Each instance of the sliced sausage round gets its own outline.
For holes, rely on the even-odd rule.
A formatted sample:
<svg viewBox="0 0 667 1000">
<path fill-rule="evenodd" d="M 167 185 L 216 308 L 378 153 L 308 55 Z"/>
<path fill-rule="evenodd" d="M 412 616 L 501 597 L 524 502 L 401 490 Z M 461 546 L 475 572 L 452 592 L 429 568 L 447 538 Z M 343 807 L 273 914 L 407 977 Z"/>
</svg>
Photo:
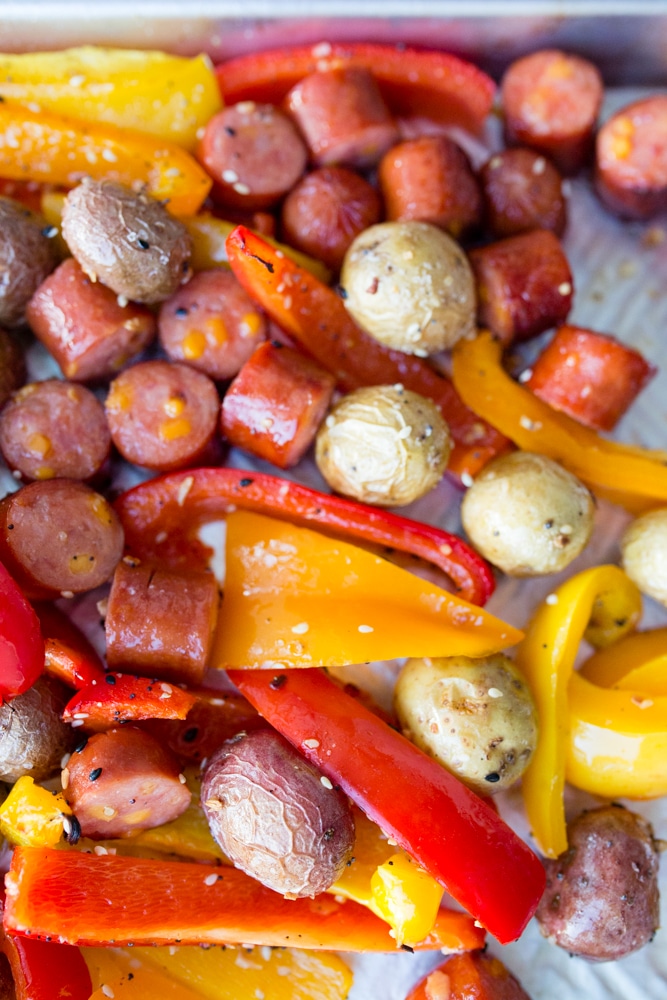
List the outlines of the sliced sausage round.
<svg viewBox="0 0 667 1000">
<path fill-rule="evenodd" d="M 479 184 L 465 153 L 454 141 L 444 136 L 426 136 L 396 145 L 384 156 L 380 164 L 378 175 L 388 220 L 414 220 L 429 223 L 443 229 L 456 239 L 467 235 L 481 222 L 482 202 Z"/>
<path fill-rule="evenodd" d="M 651 940 L 659 924 L 658 853 L 650 825 L 641 817 L 618 805 L 610 805 L 583 813 L 568 825 L 568 850 L 555 860 L 545 860 L 547 886 L 536 914 L 542 935 L 571 953 L 597 961 L 617 960 L 642 947 Z"/>
<path fill-rule="evenodd" d="M 42 676 L 28 690 L 0 706 L 0 780 L 14 784 L 21 776 L 28 775 L 37 781 L 48 779 L 60 769 L 62 756 L 73 747 L 77 736 L 70 726 L 61 721 L 61 714 L 71 694 L 66 687 L 54 678 Z"/>
<path fill-rule="evenodd" d="M 505 135 L 508 145 L 526 145 L 541 151 L 551 158 L 562 172 L 568 174 L 574 173 L 584 165 L 592 150 L 593 133 L 603 95 L 603 84 L 599 71 L 592 63 L 577 56 L 553 49 L 539 51 L 513 62 L 504 75 L 501 88 L 501 96 L 505 120 Z"/>
<path fill-rule="evenodd" d="M 55 379 L 28 384 L 16 393 L 0 415 L 0 449 L 8 465 L 26 479 L 39 480 L 59 477 L 84 480 L 91 478 L 101 469 L 109 454 L 111 439 L 103 407 L 92 392 L 83 386 Z"/>
<path fill-rule="evenodd" d="M 219 604 L 219 593 L 215 578 L 209 573 L 177 573 L 129 558 L 118 563 L 109 596 L 105 625 L 107 648 L 107 660 L 109 667 L 136 671 L 143 674 L 191 684 L 201 684 L 211 649 Z"/>
<path fill-rule="evenodd" d="M 386 151 L 398 141 L 398 130 L 380 92 L 376 79 L 369 70 L 359 67 L 345 67 L 310 74 L 294 86 L 285 99 L 285 106 L 298 125 L 306 141 L 313 160 L 318 166 L 343 165 L 363 170 L 375 165 Z"/>
<path fill-rule="evenodd" d="M 563 233 L 566 222 L 566 203 L 562 187 L 562 179 L 558 170 L 547 158 L 533 150 L 517 147 L 493 155 L 481 169 L 480 174 L 485 204 L 486 222 L 493 235 L 499 238 L 511 236 L 535 229 L 547 229 L 559 236 Z"/>
<path fill-rule="evenodd" d="M 17 202 L 0 196 L 0 229 L 2 233 L 0 244 L 0 324 L 10 328 L 19 326 L 24 322 L 26 306 L 39 285 L 55 267 L 58 261 L 57 249 L 54 241 L 49 235 L 51 231 L 45 220 Z"/>
<path fill-rule="evenodd" d="M 81 183 L 68 194 L 63 208 L 62 233 L 73 255 L 93 281 L 99 280 L 125 299 L 151 304 L 165 300 L 191 277 L 192 242 L 189 232 L 181 222 L 170 215 L 164 205 L 143 192 L 137 193 L 127 186 L 108 180 L 95 181 L 85 177 Z"/>
<path fill-rule="evenodd" d="M 185 363 L 216 380 L 233 378 L 267 335 L 267 319 L 250 298 L 232 273 L 221 268 L 196 273 L 192 280 L 161 306 L 158 321 L 160 343 L 171 360 Z"/>
<path fill-rule="evenodd" d="M 611 210 L 621 216 L 634 219 L 646 219 L 667 209 L 667 94 L 650 97 L 627 106 L 611 117 L 600 129 L 596 142 L 595 187 L 600 197 Z"/>
<path fill-rule="evenodd" d="M 115 376 L 122 367 L 151 343 L 156 331 L 155 317 L 146 306 L 124 301 L 102 283 L 91 281 L 74 258 L 68 258 L 37 289 L 26 311 L 26 318 L 34 333 L 55 359 L 67 379 L 79 381 L 97 381 Z"/>
<path fill-rule="evenodd" d="M 135 726 L 124 726 L 93 735 L 81 750 L 74 752 L 62 774 L 62 783 L 65 797 L 80 824 L 82 836 L 96 838 L 111 838 L 129 836 L 134 832 L 159 826 L 175 819 L 185 811 L 190 803 L 191 793 L 179 776 L 179 764 L 176 758 L 152 736 Z"/>
<path fill-rule="evenodd" d="M 205 453 L 215 434 L 219 412 L 219 399 L 214 383 L 206 376 L 185 365 L 156 360 L 141 363 L 124 371 L 111 384 L 105 407 L 113 443 L 124 458 L 131 463 L 160 471 L 168 471 L 182 468 L 192 464 Z"/>
<path fill-rule="evenodd" d="M 284 238 L 289 244 L 322 261 L 335 271 L 340 269 L 345 253 L 355 237 L 364 230 L 381 220 L 381 203 L 376 190 L 358 173 L 342 167 L 324 167 L 308 174 L 289 193 L 282 207 L 282 226 Z"/>
<path fill-rule="evenodd" d="M 109 580 L 122 554 L 124 540 L 123 529 L 117 516 L 105 498 L 82 483 L 67 479 L 53 479 L 27 485 L 0 501 L 0 559 L 31 598 L 47 598 L 89 591 Z"/>
<path fill-rule="evenodd" d="M 307 150 L 294 125 L 284 113 L 272 105 L 245 101 L 220 111 L 208 122 L 198 150 L 198 158 L 216 183 L 215 196 L 221 203 L 251 210 L 264 208 L 273 204 L 286 194 L 302 175 L 307 164 Z"/>
</svg>

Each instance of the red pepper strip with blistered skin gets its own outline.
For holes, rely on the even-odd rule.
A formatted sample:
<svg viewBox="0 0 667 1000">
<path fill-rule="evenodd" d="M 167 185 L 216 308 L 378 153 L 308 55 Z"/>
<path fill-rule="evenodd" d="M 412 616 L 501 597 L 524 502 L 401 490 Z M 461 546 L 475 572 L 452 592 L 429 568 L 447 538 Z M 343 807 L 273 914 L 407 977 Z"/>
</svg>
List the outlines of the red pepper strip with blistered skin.
<svg viewBox="0 0 667 1000">
<path fill-rule="evenodd" d="M 518 938 L 536 909 L 545 885 L 544 870 L 536 855 L 492 809 L 448 771 L 342 691 L 319 669 L 300 669 L 278 675 L 266 670 L 230 670 L 229 678 L 268 721 L 362 809 L 371 820 L 402 847 L 474 917 L 503 944 Z"/>
<path fill-rule="evenodd" d="M 88 968 L 79 949 L 66 944 L 36 940 L 26 937 L 15 937 L 5 933 L 4 929 L 0 928 L 0 952 L 8 959 L 14 983 L 14 992 L 12 997 L 18 1000 L 88 1000 L 93 990 Z M 0 912 L 5 913 L 4 890 L 0 888 Z M 57 939 L 57 931 L 51 936 Z"/>
<path fill-rule="evenodd" d="M 33 609 L 18 586 L 2 564 L 0 564 L 0 703 L 16 696 L 30 688 L 44 670 L 44 645 L 40 630 L 39 621 Z"/>
<path fill-rule="evenodd" d="M 222 517 L 232 508 L 237 507 L 286 519 L 296 524 L 314 527 L 345 538 L 354 538 L 400 550 L 427 560 L 447 574 L 454 582 L 460 595 L 472 604 L 483 605 L 494 591 L 494 578 L 490 566 L 459 537 L 437 528 L 407 519 L 384 510 L 326 494 L 271 475 L 224 468 L 202 468 L 164 475 L 141 484 L 120 496 L 113 505 L 123 525 L 128 551 L 140 558 L 153 560 L 173 568 L 206 569 L 212 551 L 197 537 L 202 524 Z"/>
<path fill-rule="evenodd" d="M 245 227 L 239 226 L 227 237 L 226 246 L 230 267 L 245 290 L 269 315 L 284 330 L 323 367 L 336 377 L 340 386 L 347 391 L 363 386 L 400 384 L 431 399 L 439 408 L 450 429 L 454 444 L 447 471 L 457 475 L 475 475 L 490 459 L 508 449 L 510 441 L 466 407 L 450 380 L 437 372 L 423 359 L 384 347 L 356 325 L 338 294 Z"/>
<path fill-rule="evenodd" d="M 385 922 L 354 901 L 339 902 L 332 894 L 288 900 L 237 869 L 121 856 L 89 854 L 38 848 L 16 848 L 7 880 L 7 903 L 4 926 L 13 933 L 43 937 L 52 935 L 71 944 L 90 945 L 244 944 L 349 951 L 393 952 L 398 948 Z M 467 914 L 442 907 L 432 933 L 415 948 L 458 951 L 483 947 L 484 933 Z"/>
<path fill-rule="evenodd" d="M 216 72 L 225 105 L 248 99 L 277 105 L 294 85 L 311 73 L 346 67 L 362 67 L 372 72 L 389 107 L 395 114 L 427 118 L 447 124 L 456 124 L 475 132 L 480 131 L 491 109 L 496 88 L 492 79 L 472 64 L 448 53 L 417 50 L 409 47 L 362 43 L 326 43 L 273 50 L 237 57 L 218 66 Z"/>
<path fill-rule="evenodd" d="M 78 692 L 66 705 L 62 717 L 64 721 L 71 722 L 74 718 L 82 721 L 84 730 L 101 731 L 122 723 L 150 719 L 169 719 L 183 720 L 198 699 L 188 692 L 167 682 L 163 681 L 119 673 L 107 673 L 101 682 L 96 681 Z"/>
<path fill-rule="evenodd" d="M 34 607 L 39 620 L 44 641 L 45 663 L 45 672 L 78 691 L 95 681 L 103 683 L 105 674 L 103 663 L 92 645 L 85 636 L 64 613 L 52 604 L 45 602 L 37 602 Z"/>
</svg>

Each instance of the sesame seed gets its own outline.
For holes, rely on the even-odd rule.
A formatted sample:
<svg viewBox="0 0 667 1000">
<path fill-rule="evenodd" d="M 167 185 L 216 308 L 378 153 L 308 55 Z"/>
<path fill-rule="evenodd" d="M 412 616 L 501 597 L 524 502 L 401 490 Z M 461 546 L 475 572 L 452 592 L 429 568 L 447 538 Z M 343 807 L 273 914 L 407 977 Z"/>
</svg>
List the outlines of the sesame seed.
<svg viewBox="0 0 667 1000">
<path fill-rule="evenodd" d="M 244 183 L 238 182 L 233 185 L 234 191 L 241 195 L 246 195 L 250 194 L 250 187 Z"/>
<path fill-rule="evenodd" d="M 107 849 L 102 845 L 95 845 L 93 851 L 96 856 L 103 856 L 108 854 Z"/>
<path fill-rule="evenodd" d="M 72 728 L 80 727 L 84 725 L 84 720 L 78 719 L 74 719 L 70 724 Z"/>
<path fill-rule="evenodd" d="M 102 157 L 105 161 L 113 163 L 117 161 L 117 157 L 115 153 L 111 149 L 105 148 L 102 152 Z"/>
<path fill-rule="evenodd" d="M 74 594 L 73 592 L 68 590 L 64 590 L 63 592 L 62 590 L 60 596 L 64 599 L 72 599 L 74 598 Z"/>
<path fill-rule="evenodd" d="M 117 303 L 120 308 L 124 308 L 127 307 L 129 300 L 125 295 L 117 295 Z"/>
<path fill-rule="evenodd" d="M 108 984 L 103 984 L 101 987 L 101 991 L 105 997 L 112 999 L 116 996 L 113 990 Z"/>
<path fill-rule="evenodd" d="M 77 713 L 73 713 L 73 719 L 78 720 L 84 720 L 88 718 L 89 718 L 89 713 L 81 712 Z"/>
<path fill-rule="evenodd" d="M 519 374 L 518 381 L 522 383 L 528 382 L 532 375 L 532 369 L 528 368 Z"/>
<path fill-rule="evenodd" d="M 489 697 L 494 698 L 498 698 L 503 697 L 503 692 L 499 689 L 494 687 L 488 688 L 488 693 Z"/>
<path fill-rule="evenodd" d="M 468 488 L 472 486 L 474 481 L 471 475 L 467 472 L 463 472 L 460 477 L 461 479 L 462 485 Z"/>
<path fill-rule="evenodd" d="M 320 742 L 314 738 L 310 738 L 303 741 L 304 746 L 310 749 L 316 749 L 320 746 Z"/>
<path fill-rule="evenodd" d="M 552 606 L 558 604 L 558 595 L 554 593 L 550 593 L 545 599 L 545 603 Z"/>
<path fill-rule="evenodd" d="M 532 173 L 539 176 L 544 173 L 546 166 L 546 162 L 544 158 L 540 157 L 541 158 L 536 159 L 532 167 Z"/>
<path fill-rule="evenodd" d="M 237 173 L 230 169 L 226 169 L 228 170 L 223 171 L 222 176 L 223 181 L 230 184 L 234 184 L 239 181 L 239 177 Z"/>
<path fill-rule="evenodd" d="M 241 114 L 252 114 L 256 107 L 255 101 L 245 101 L 243 102 L 239 102 L 236 106 L 237 111 Z"/>
<path fill-rule="evenodd" d="M 61 783 L 63 790 L 66 790 L 69 784 L 70 772 L 66 767 L 62 770 L 61 777 Z"/>
<path fill-rule="evenodd" d="M 329 778 L 323 775 L 320 779 L 321 784 L 326 788 L 330 790 L 334 788 Z"/>
<path fill-rule="evenodd" d="M 78 87 L 82 86 L 85 82 L 85 76 L 81 74 L 72 76 L 69 80 L 69 85 L 72 87 Z M 109 994 L 112 996 L 114 994 Z"/>
<path fill-rule="evenodd" d="M 168 536 L 167 532 L 163 531 L 157 534 L 155 538 L 156 544 L 161 544 L 166 540 Z"/>
<path fill-rule="evenodd" d="M 307 633 L 309 630 L 309 624 L 306 622 L 301 622 L 291 628 L 291 632 L 295 634 L 300 635 Z"/>
<path fill-rule="evenodd" d="M 187 778 L 186 780 L 186 776 L 182 773 L 179 773 L 178 778 L 180 783 L 182 784 L 186 784 Z"/>
<path fill-rule="evenodd" d="M 358 626 L 358 632 L 363 634 L 370 633 L 374 632 L 374 628 L 371 626 L 362 624 Z"/>
<path fill-rule="evenodd" d="M 564 282 L 559 285 L 557 290 L 562 296 L 566 296 L 572 294 L 572 284 L 569 282 Z"/>
<path fill-rule="evenodd" d="M 502 157 L 498 156 L 494 156 L 489 162 L 489 168 L 493 170 L 498 169 L 502 164 Z"/>
<path fill-rule="evenodd" d="M 188 476 L 180 484 L 177 495 L 177 504 L 182 507 L 194 483 L 194 476 Z"/>
<path fill-rule="evenodd" d="M 632 704 L 636 705 L 640 709 L 644 709 L 652 707 L 654 703 L 651 699 L 646 698 L 642 698 L 638 696 L 633 696 L 631 699 Z"/>
<path fill-rule="evenodd" d="M 215 873 L 211 873 L 204 878 L 204 884 L 208 886 L 212 886 L 216 883 L 218 879 L 218 875 Z"/>
<path fill-rule="evenodd" d="M 567 524 L 560 526 L 560 533 L 567 534 L 571 534 L 574 530 L 572 526 L 568 524 Z"/>
</svg>

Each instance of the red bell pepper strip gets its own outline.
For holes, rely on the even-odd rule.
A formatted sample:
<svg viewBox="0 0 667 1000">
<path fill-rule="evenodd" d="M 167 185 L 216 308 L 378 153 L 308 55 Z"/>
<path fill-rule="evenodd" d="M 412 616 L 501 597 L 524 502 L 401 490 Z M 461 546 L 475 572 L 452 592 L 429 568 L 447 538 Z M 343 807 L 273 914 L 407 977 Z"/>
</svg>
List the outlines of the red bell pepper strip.
<svg viewBox="0 0 667 1000">
<path fill-rule="evenodd" d="M 39 619 L 45 648 L 45 671 L 70 687 L 79 690 L 95 681 L 103 682 L 105 674 L 103 663 L 93 646 L 72 621 L 53 604 L 46 602 L 37 602 L 34 607 Z"/>
<path fill-rule="evenodd" d="M 343 389 L 350 390 L 362 386 L 394 384 L 398 383 L 433 400 L 449 426 L 454 444 L 448 467 L 450 473 L 474 475 L 493 457 L 509 447 L 508 439 L 493 429 L 464 404 L 450 380 L 437 372 L 423 359 L 384 347 L 356 325 L 338 294 L 245 227 L 237 226 L 226 240 L 229 266 L 247 292 L 270 316 L 285 331 L 324 368 L 334 374 Z"/>
<path fill-rule="evenodd" d="M 346 538 L 356 538 L 409 553 L 429 561 L 447 574 L 454 582 L 460 595 L 471 603 L 483 605 L 494 590 L 494 577 L 488 564 L 459 537 L 437 528 L 407 519 L 384 510 L 326 494 L 272 475 L 225 468 L 202 468 L 164 475 L 143 483 L 120 496 L 113 505 L 123 524 L 127 549 L 140 558 L 153 560 L 171 567 L 206 568 L 211 552 L 197 536 L 202 524 L 219 518 L 235 506 L 285 519 L 300 525 L 312 526 Z"/>
<path fill-rule="evenodd" d="M 235 868 L 107 855 L 101 856 L 43 848 L 16 848 L 7 880 L 8 887 L 5 926 L 13 933 L 43 937 L 53 935 L 71 944 L 89 945 L 244 944 L 351 951 L 393 952 L 399 947 L 389 934 L 389 926 L 361 905 L 326 894 L 289 901 Z M 442 907 L 432 933 L 416 948 L 458 950 L 482 947 L 485 936 L 468 915 Z"/>
<path fill-rule="evenodd" d="M 443 123 L 460 125 L 474 132 L 480 131 L 491 109 L 496 88 L 492 79 L 472 64 L 448 53 L 380 44 L 356 43 L 322 43 L 313 45 L 273 50 L 237 57 L 218 66 L 216 72 L 225 104 L 248 100 L 278 104 L 296 82 L 311 73 L 349 66 L 366 68 L 372 72 L 389 107 L 397 115 L 422 117 Z"/>
<path fill-rule="evenodd" d="M 319 669 L 290 670 L 278 676 L 267 670 L 229 670 L 229 677 L 264 717 L 333 782 L 341 787 L 369 818 L 402 847 L 490 932 L 504 944 L 519 937 L 537 907 L 545 885 L 544 870 L 536 855 L 472 790 L 339 688 Z"/>
<path fill-rule="evenodd" d="M 78 692 L 65 706 L 62 717 L 67 722 L 77 719 L 81 721 L 85 730 L 102 731 L 121 723 L 151 719 L 172 719 L 183 720 L 197 700 L 194 695 L 165 681 L 112 672 L 105 674 L 101 682 L 96 680 Z"/>
<path fill-rule="evenodd" d="M 44 645 L 40 630 L 39 621 L 34 610 L 4 566 L 0 563 L 0 703 L 16 696 L 30 688 L 44 670 Z"/>
<path fill-rule="evenodd" d="M 406 1000 L 489 1000 L 531 1000 L 517 979 L 512 975 L 498 958 L 483 952 L 471 952 L 452 956 L 425 977 L 410 993 Z"/>
<path fill-rule="evenodd" d="M 88 968 L 79 949 L 66 944 L 10 935 L 0 926 L 0 952 L 8 959 L 13 979 L 15 1000 L 78 1000 L 88 1000 L 92 992 L 92 983 Z M 0 913 L 4 913 L 5 907 L 4 890 L 0 888 Z"/>
</svg>

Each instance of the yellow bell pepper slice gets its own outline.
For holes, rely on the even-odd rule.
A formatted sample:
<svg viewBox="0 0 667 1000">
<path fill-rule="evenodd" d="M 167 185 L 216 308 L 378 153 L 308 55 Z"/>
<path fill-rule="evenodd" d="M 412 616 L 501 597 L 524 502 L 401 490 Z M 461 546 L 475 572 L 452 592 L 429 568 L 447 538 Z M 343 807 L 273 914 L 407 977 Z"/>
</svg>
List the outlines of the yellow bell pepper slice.
<svg viewBox="0 0 667 1000">
<path fill-rule="evenodd" d="M 211 662 L 216 667 L 266 668 L 336 666 L 407 656 L 467 655 L 477 657 L 509 647 L 521 639 L 522 633 L 484 611 L 361 548 L 305 528 L 240 509 L 227 516 L 225 588 Z"/>
<path fill-rule="evenodd" d="M 202 1000 L 202 994 L 177 981 L 161 973 L 152 966 L 146 965 L 134 956 L 129 950 L 105 948 L 81 948 L 82 953 L 90 972 L 93 988 L 90 1000 L 172 1000 Z"/>
<path fill-rule="evenodd" d="M 603 687 L 612 687 L 620 690 L 643 691 L 648 695 L 667 696 L 667 627 L 633 634 L 608 647 L 593 654 L 582 666 L 581 675 L 593 684 Z"/>
<path fill-rule="evenodd" d="M 182 220 L 190 232 L 193 242 L 193 252 L 192 265 L 195 271 L 209 269 L 221 266 L 229 268 L 226 240 L 237 224 L 221 219 L 209 214 L 204 213 Z M 328 284 L 331 280 L 331 273 L 321 261 L 266 236 L 261 237 L 324 283 Z"/>
<path fill-rule="evenodd" d="M 140 947 L 132 949 L 132 958 L 142 963 L 146 970 L 153 969 L 179 984 L 186 985 L 208 1000 L 261 1000 L 345 1000 L 352 985 L 352 974 L 345 962 L 334 954 L 276 948 L 204 949 L 184 946 L 167 948 L 148 948 Z"/>
<path fill-rule="evenodd" d="M 72 811 L 61 793 L 54 794 L 36 783 L 31 776 L 21 776 L 14 785 L 0 808 L 0 832 L 11 843 L 15 845 L 42 847 L 53 847 L 59 843 L 63 835 L 63 817 L 72 815 Z"/>
<path fill-rule="evenodd" d="M 328 891 L 364 905 L 391 926 L 396 943 L 412 945 L 425 939 L 434 927 L 443 893 L 442 886 L 415 863 L 406 852 L 392 845 L 376 824 L 367 818 L 363 812 L 355 807 L 355 842 L 352 861 Z"/>
<path fill-rule="evenodd" d="M 11 179 L 30 180 L 69 187 L 75 186 L 84 175 L 96 179 L 109 178 L 133 187 L 144 186 L 154 198 L 166 201 L 170 212 L 178 216 L 195 214 L 208 194 L 212 181 L 191 155 L 177 145 L 146 134 L 104 123 L 89 122 L 45 111 L 39 112 L 6 101 L 0 103 L 0 176 Z"/>
<path fill-rule="evenodd" d="M 612 442 L 555 410 L 513 380 L 502 368 L 502 345 L 485 330 L 474 339 L 458 341 L 453 353 L 453 378 L 456 388 L 467 405 L 524 450 L 541 453 L 559 462 L 589 486 L 597 495 L 614 501 L 637 513 L 667 500 L 667 453 Z"/>
<path fill-rule="evenodd" d="M 518 648 L 516 662 L 528 680 L 537 706 L 540 724 L 537 747 L 522 782 L 524 802 L 532 832 L 542 852 L 549 857 L 556 857 L 568 848 L 563 800 L 568 736 L 568 689 L 578 649 L 594 608 L 603 633 L 609 620 L 604 611 L 606 597 L 612 614 L 618 615 L 620 606 L 624 608 L 622 628 L 629 632 L 637 623 L 641 602 L 638 589 L 617 566 L 605 565 L 579 573 L 556 589 L 538 609 L 527 629 L 525 638 Z"/>
<path fill-rule="evenodd" d="M 148 133 L 193 151 L 198 141 L 197 133 L 222 106 L 220 93 L 212 63 L 207 55 L 185 58 L 160 52 L 88 46 L 59 51 L 0 55 L 0 97 L 26 105 L 37 105 L 43 110 Z"/>
<path fill-rule="evenodd" d="M 592 794 L 610 798 L 652 798 L 667 794 L 667 696 L 653 696 L 641 690 L 602 689 L 575 672 L 571 679 L 569 689 L 569 737 L 567 745 L 566 777 L 571 784 Z"/>
</svg>

